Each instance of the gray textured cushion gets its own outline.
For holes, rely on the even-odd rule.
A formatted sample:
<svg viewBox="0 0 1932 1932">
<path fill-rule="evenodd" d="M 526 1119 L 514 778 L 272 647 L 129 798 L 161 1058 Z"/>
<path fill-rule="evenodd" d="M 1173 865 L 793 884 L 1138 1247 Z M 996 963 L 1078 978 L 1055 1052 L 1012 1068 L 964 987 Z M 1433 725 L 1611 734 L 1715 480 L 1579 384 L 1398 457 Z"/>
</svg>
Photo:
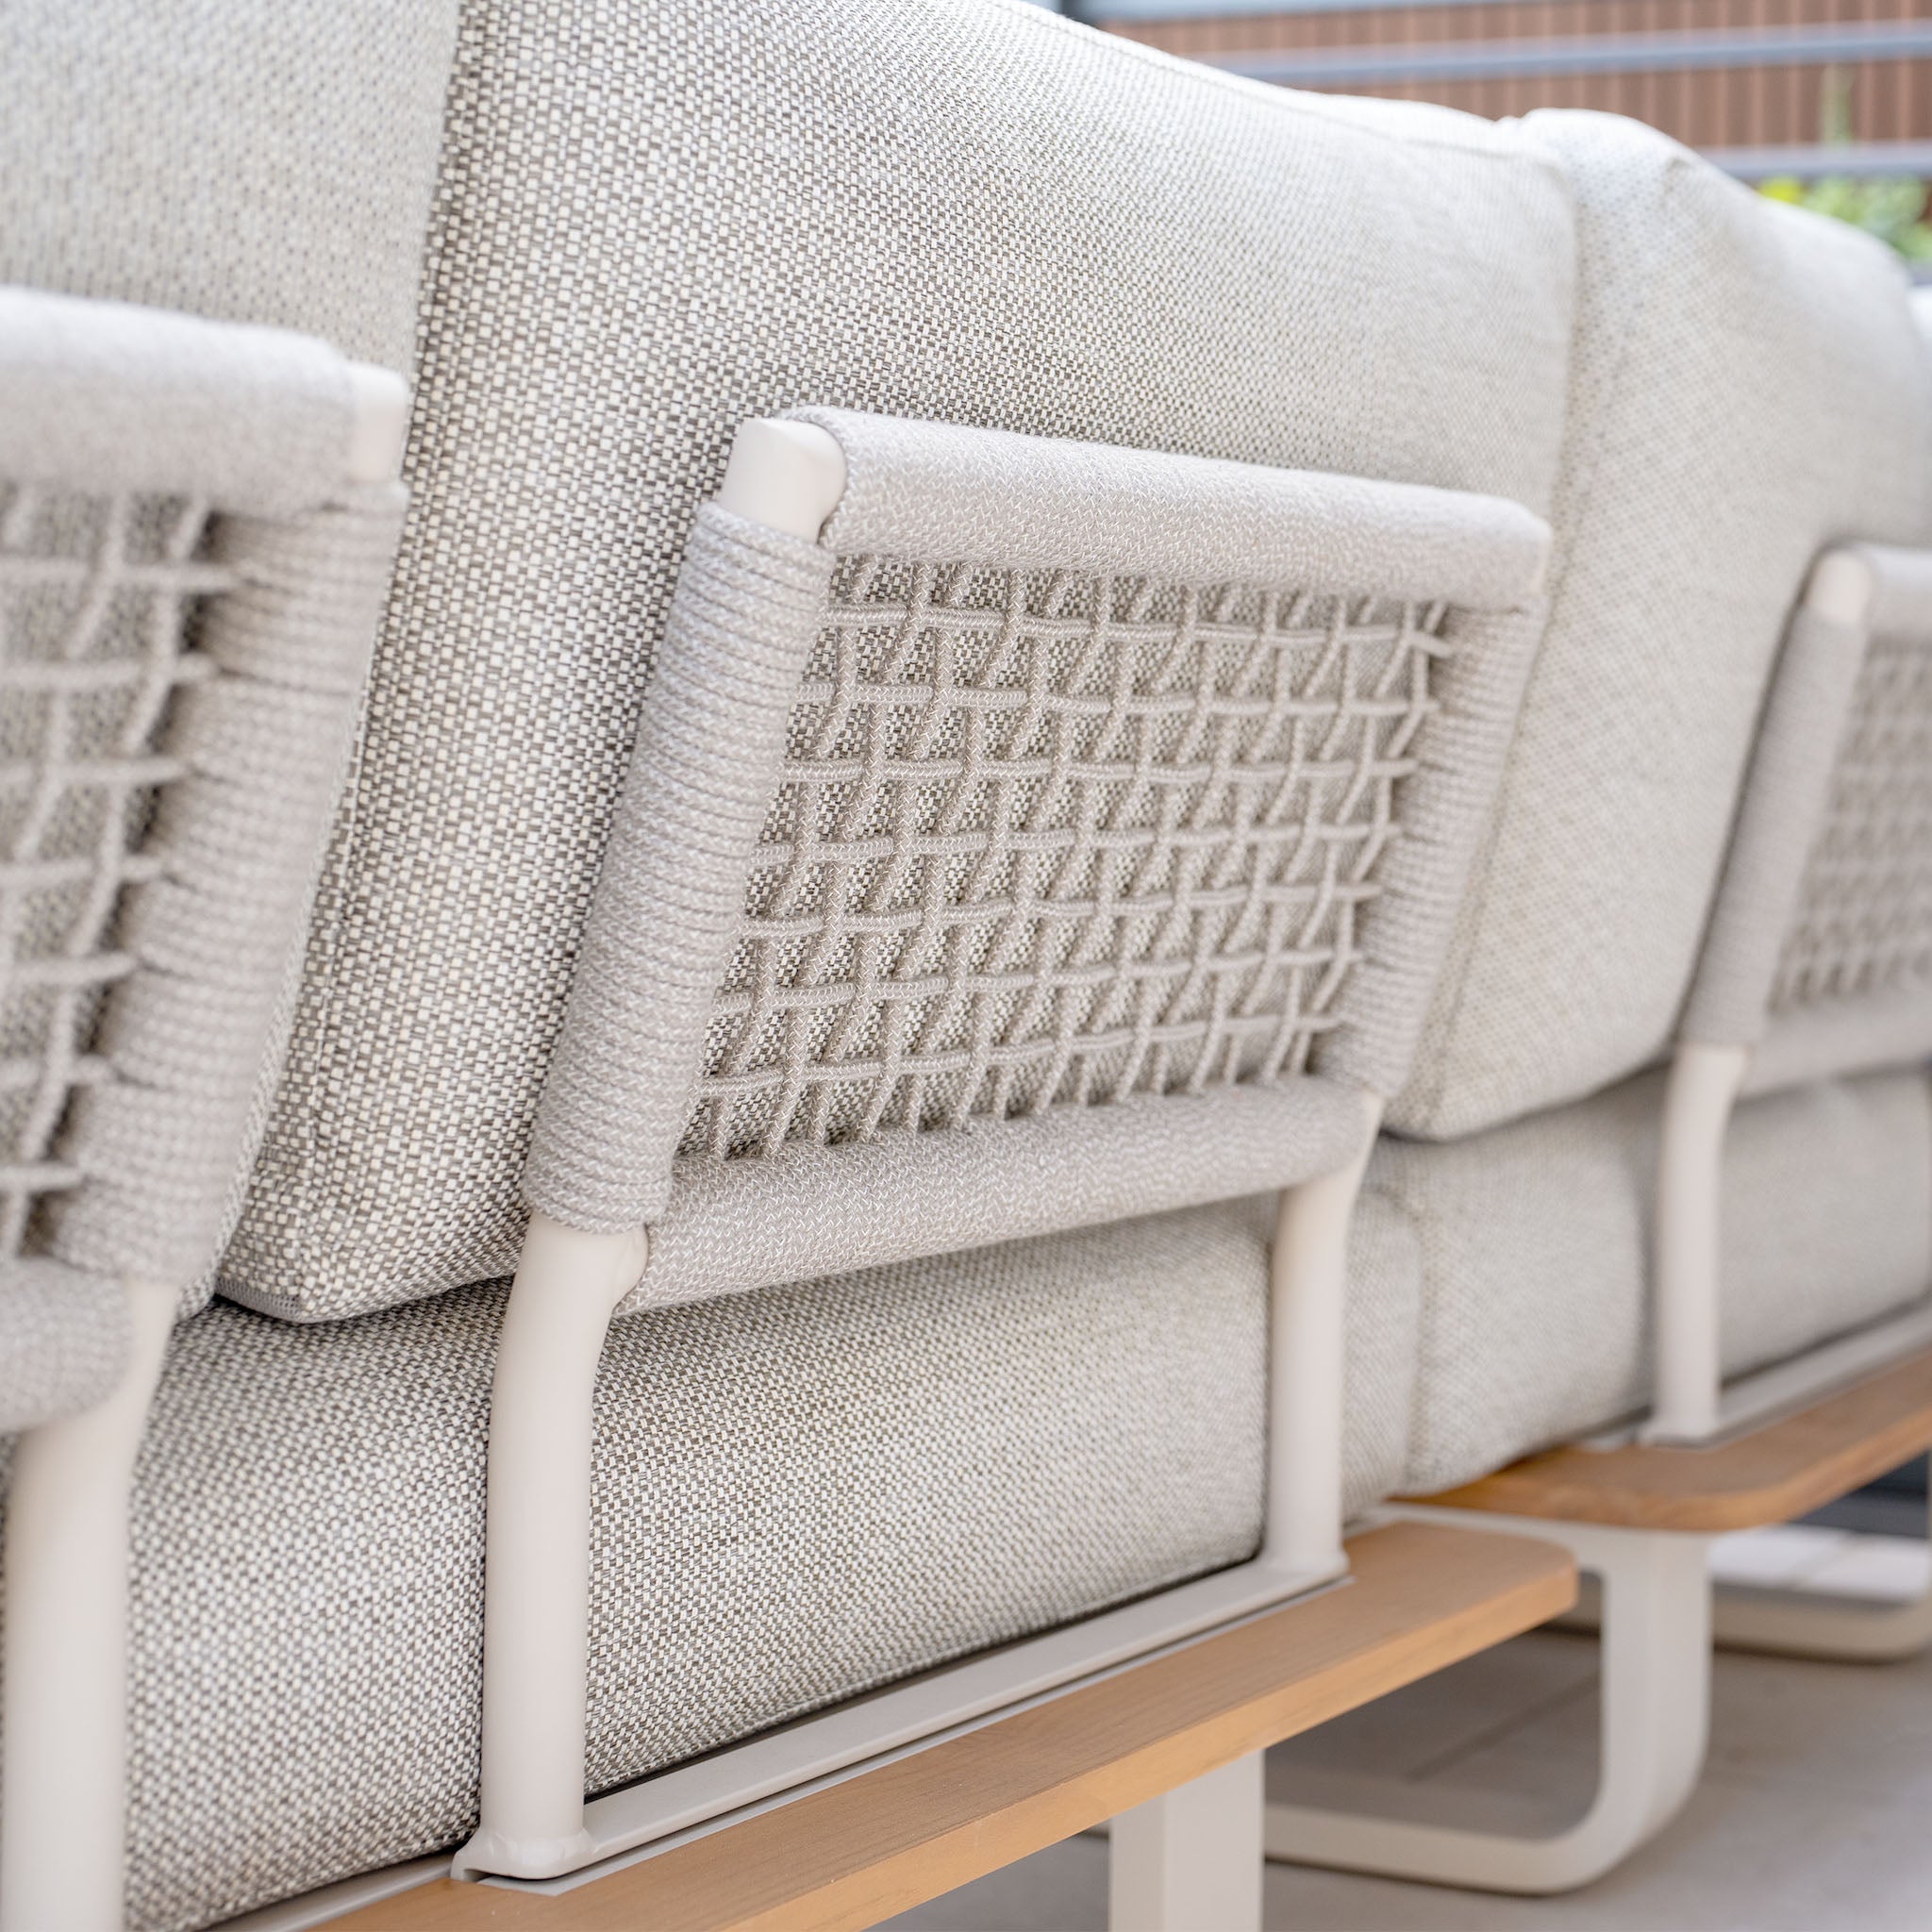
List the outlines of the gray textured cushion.
<svg viewBox="0 0 1932 1932">
<path fill-rule="evenodd" d="M 1556 505 L 1551 620 L 1534 668 L 1485 863 L 1479 866 L 1408 1091 L 1390 1112 L 1396 1128 L 1445 1138 L 1591 1091 L 1646 1064 L 1668 1041 L 1695 958 L 1760 703 L 1788 610 L 1817 549 L 1839 537 L 1913 541 L 1932 514 L 1932 398 L 1900 266 L 1890 251 L 1844 225 L 1766 202 L 1650 130 L 1606 115 L 1537 113 L 1527 128 L 1562 157 L 1575 187 L 1579 302 L 1566 447 Z"/>
<path fill-rule="evenodd" d="M 1262 1499 L 1268 1203 L 1251 1202 L 641 1316 L 614 1327 L 598 1390 L 588 1782 L 600 1789 L 908 1671 L 1248 1556 L 1258 1538 Z M 184 1927 L 463 1838 L 475 1820 L 485 1425 L 502 1291 L 484 1287 L 341 1324 L 291 1326 L 220 1305 L 178 1329 L 140 1462 L 135 1514 L 131 1907 L 138 1927 Z M 1382 1491 L 1400 1471 L 1411 1274 L 1394 1268 L 1393 1314 L 1355 1344 L 1348 1470 L 1351 1507 Z"/>
<path fill-rule="evenodd" d="M 414 507 L 354 779 L 318 911 L 286 1082 L 227 1277 L 323 1317 L 503 1274 L 515 1258 L 517 1174 L 656 642 L 698 496 L 715 489 L 738 421 L 812 403 L 1484 491 L 1546 508 L 1562 410 L 1570 306 L 1570 212 L 1557 168 L 1504 130 L 1437 108 L 1295 96 L 1232 80 L 998 0 L 813 0 L 608 10 L 479 0 L 465 9 L 430 256 L 412 476 Z"/>
<path fill-rule="evenodd" d="M 320 335 L 350 356 L 406 370 L 411 361 L 416 290 L 455 30 L 457 0 L 339 0 L 292 6 L 275 0 L 211 6 L 182 0 L 8 0 L 0 25 L 0 281 L 178 309 L 216 319 L 270 324 Z"/>
<path fill-rule="evenodd" d="M 1407 1219 L 1419 1249 L 1422 1334 L 1405 1487 L 1426 1491 L 1471 1478 L 1537 1447 L 1606 1425 L 1647 1401 L 1647 1245 L 1662 1078 L 1647 1074 L 1594 1098 L 1443 1147 L 1385 1140 L 1371 1164 L 1367 1211 Z M 1764 1365 L 1891 1310 L 1932 1290 L 1932 1089 L 1921 1073 L 1821 1084 L 1744 1103 L 1734 1117 L 1726 1145 L 1724 1224 L 1724 1361 L 1729 1374 Z"/>
</svg>

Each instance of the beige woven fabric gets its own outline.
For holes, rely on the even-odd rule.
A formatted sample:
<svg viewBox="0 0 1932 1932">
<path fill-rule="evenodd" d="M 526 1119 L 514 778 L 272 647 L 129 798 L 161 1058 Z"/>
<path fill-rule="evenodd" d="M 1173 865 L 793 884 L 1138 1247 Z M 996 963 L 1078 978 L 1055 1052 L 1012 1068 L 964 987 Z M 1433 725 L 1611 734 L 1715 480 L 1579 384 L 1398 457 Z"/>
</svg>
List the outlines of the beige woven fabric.
<svg viewBox="0 0 1932 1932">
<path fill-rule="evenodd" d="M 1866 627 L 1800 608 L 1786 635 L 1757 735 L 1722 875 L 1678 1032 L 1684 1041 L 1756 1047 L 1767 1030 L 1783 952 L 1801 911 L 1808 854 L 1819 838 L 1838 779 L 1834 774 L 1866 651 Z"/>
<path fill-rule="evenodd" d="M 1474 492 L 1139 449 L 843 409 L 814 408 L 788 412 L 826 431 L 840 445 L 845 467 L 844 491 L 821 535 L 824 546 L 843 556 L 994 565 L 1008 572 L 1064 571 L 1084 577 L 1127 576 L 1200 584 L 1341 589 L 1354 594 L 1491 611 L 1524 608 L 1541 589 L 1548 544 L 1548 528 L 1522 505 Z"/>
<path fill-rule="evenodd" d="M 1642 1408 L 1649 1399 L 1647 1263 L 1662 1079 L 1649 1074 L 1591 1099 L 1444 1146 L 1385 1139 L 1372 1161 L 1364 1212 L 1395 1211 L 1409 1221 L 1420 1256 L 1421 1337 L 1405 1488 L 1426 1491 L 1471 1479 L 1527 1452 L 1594 1430 Z M 1726 1136 L 1723 1238 L 1724 1369 L 1732 1375 L 1783 1358 L 1919 1299 L 1932 1288 L 1932 1089 L 1922 1073 L 1821 1082 L 1741 1104 Z"/>
<path fill-rule="evenodd" d="M 427 283 L 411 528 L 310 950 L 286 1088 L 227 1278 L 325 1317 L 508 1272 L 522 1226 L 515 1184 L 694 504 L 717 487 L 728 434 L 744 418 L 816 404 L 1492 493 L 1541 509 L 1554 468 L 1568 331 L 1570 213 L 1556 168 L 1488 125 L 1440 111 L 1294 96 L 1229 81 L 1001 0 L 785 0 L 774 6 L 672 4 L 618 17 L 531 0 L 476 0 L 462 29 Z"/>
<path fill-rule="evenodd" d="M 105 1393 L 127 1342 L 120 1284 L 131 1278 L 178 1288 L 191 1307 L 203 1298 L 282 985 L 298 941 L 401 518 L 401 488 L 352 489 L 341 480 L 352 413 L 342 359 L 309 339 L 172 317 L 17 291 L 0 291 L 0 398 L 14 400 L 0 434 L 0 1411 L 21 1427 Z M 113 486 L 115 430 L 125 431 L 126 487 Z"/>
<path fill-rule="evenodd" d="M 0 1433 L 8 1434 L 79 1412 L 106 1397 L 122 1377 L 133 1343 L 126 1295 L 119 1283 L 38 1257 L 0 1257 Z"/>
<path fill-rule="evenodd" d="M 292 7 L 271 0 L 208 6 L 182 0 L 8 0 L 0 25 L 0 281 L 308 332 L 328 339 L 348 356 L 405 371 L 412 364 L 416 291 L 456 26 L 457 0 L 337 0 Z"/>
<path fill-rule="evenodd" d="M 1301 1079 L 1222 1088 L 1204 1094 L 1137 1094 L 1118 1101 L 920 1131 L 899 1126 L 828 1145 L 800 1139 L 751 1158 L 688 1158 L 676 1163 L 664 1218 L 652 1227 L 649 1264 L 622 1311 L 794 1281 L 832 1267 L 868 1266 L 1234 1197 L 1336 1171 L 1360 1153 L 1364 1129 L 1358 1095 L 1335 1081 Z"/>
<path fill-rule="evenodd" d="M 353 407 L 348 371 L 340 355 L 316 339 L 275 328 L 238 325 L 211 331 L 200 318 L 115 302 L 83 301 L 23 288 L 0 287 L 0 475 L 12 483 L 103 493 L 179 494 L 189 484 L 196 500 L 246 508 L 257 516 L 288 516 L 321 506 L 344 472 Z"/>
<path fill-rule="evenodd" d="M 991 1240 L 1282 1186 L 1353 1157 L 1360 1115 L 1301 1076 L 1327 1070 L 1385 1093 L 1399 1083 L 1534 640 L 1546 532 L 1525 509 L 1492 498 L 842 413 L 816 415 L 846 446 L 846 492 L 821 546 L 704 508 L 695 523 L 524 1179 L 530 1203 L 569 1224 L 603 1231 L 659 1222 L 672 1199 L 675 1150 L 714 1219 L 700 1240 L 745 1287 Z M 660 1228 L 640 1296 L 648 1303 L 699 1291 L 690 1271 L 663 1286 L 664 1259 L 693 1245 L 677 1226 Z M 798 1145 L 827 1150 L 824 1161 L 788 1163 L 777 1192 L 752 1170 Z M 959 560 L 903 559 L 873 546 L 915 536 Z M 1208 568 L 1253 573 L 1259 583 L 1170 576 Z M 1268 1114 L 1233 1102 L 1260 1087 L 1278 1091 Z"/>
<path fill-rule="evenodd" d="M 1852 695 L 1821 822 L 1806 861 L 1795 910 L 1777 960 L 1770 1005 L 1777 1022 L 1792 1019 L 1808 1008 L 1912 999 L 1932 1012 L 1932 611 L 1901 590 L 1881 597 Z M 1923 1022 L 1905 1042 L 1922 1050 L 1928 1032 Z M 1917 578 L 1924 569 L 1916 558 L 1898 575 Z M 1885 583 L 1885 552 L 1872 552 Z"/>
<path fill-rule="evenodd" d="M 1488 851 L 1463 911 L 1410 1086 L 1389 1116 L 1397 1130 L 1447 1138 L 1591 1091 L 1652 1060 L 1667 1047 L 1689 986 L 1778 641 L 1805 575 L 1822 546 L 1847 536 L 1914 542 L 1932 525 L 1932 388 L 1899 264 L 1888 249 L 1842 225 L 1768 203 L 1650 130 L 1603 115 L 1537 113 L 1525 128 L 1564 160 L 1579 221 L 1578 305 L 1547 631 L 1530 679 Z"/>
</svg>

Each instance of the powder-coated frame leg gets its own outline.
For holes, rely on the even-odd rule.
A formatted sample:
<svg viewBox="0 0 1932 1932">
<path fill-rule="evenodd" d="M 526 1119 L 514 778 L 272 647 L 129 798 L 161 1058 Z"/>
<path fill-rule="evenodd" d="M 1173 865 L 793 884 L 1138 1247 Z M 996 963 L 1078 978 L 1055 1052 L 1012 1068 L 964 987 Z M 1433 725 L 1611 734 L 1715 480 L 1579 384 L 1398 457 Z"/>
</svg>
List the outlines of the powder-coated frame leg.
<svg viewBox="0 0 1932 1932">
<path fill-rule="evenodd" d="M 589 1235 L 535 1214 L 529 1225 L 499 1341 L 488 1445 L 480 1820 L 476 1835 L 456 1857 L 458 1875 L 478 1870 L 528 1877 L 551 1877 L 586 1862 L 592 1853 L 584 1820 L 583 1782 L 594 1384 L 611 1312 L 641 1275 L 648 1251 L 645 1234 Z"/>
<path fill-rule="evenodd" d="M 1260 1932 L 1264 1861 L 1262 1849 L 1263 1757 L 1256 1752 L 1116 1816 L 1109 1825 L 1109 1932 Z"/>
<path fill-rule="evenodd" d="M 130 1366 L 118 1388 L 95 1407 L 23 1433 L 17 1444 L 10 1485 L 5 1566 L 4 1746 L 0 1746 L 0 1932 L 112 1932 L 124 1923 L 126 1694 L 130 1498 L 135 1462 L 177 1307 L 177 1290 L 142 1284 L 128 1290 L 134 1337 Z"/>
<path fill-rule="evenodd" d="M 1546 1895 L 1584 1886 L 1614 1867 L 1674 1818 L 1695 1784 L 1707 1742 L 1711 1647 L 1707 1540 L 1695 1535 L 1418 1509 L 1400 1513 L 1479 1523 L 1487 1529 L 1515 1529 L 1565 1544 L 1603 1586 L 1599 1787 L 1582 1819 L 1556 1835 L 1538 1838 L 1448 1827 L 1297 1806 L 1270 1805 L 1265 1818 L 1268 1857 L 1328 1867 L 1503 1892 Z"/>
</svg>

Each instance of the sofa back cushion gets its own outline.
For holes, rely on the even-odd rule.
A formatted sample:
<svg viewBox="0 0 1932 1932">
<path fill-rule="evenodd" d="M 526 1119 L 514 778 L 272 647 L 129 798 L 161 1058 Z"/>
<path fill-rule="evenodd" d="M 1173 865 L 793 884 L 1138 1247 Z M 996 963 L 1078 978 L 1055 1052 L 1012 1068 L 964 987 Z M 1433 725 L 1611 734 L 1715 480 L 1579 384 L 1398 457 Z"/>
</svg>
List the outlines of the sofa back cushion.
<svg viewBox="0 0 1932 1932">
<path fill-rule="evenodd" d="M 669 5 L 619 15 L 527 0 L 473 0 L 460 33 L 425 287 L 410 520 L 352 784 L 319 906 L 285 1082 L 224 1288 L 261 1307 L 318 1319 L 508 1273 L 524 1224 L 516 1182 L 659 634 L 697 503 L 717 490 L 730 432 L 744 419 L 812 404 L 1486 492 L 1545 510 L 1555 471 L 1570 327 L 1571 220 L 1560 170 L 1517 137 L 1446 110 L 1294 96 L 1228 78 L 999 0 L 783 0 L 783 5 Z"/>
<path fill-rule="evenodd" d="M 1489 844 L 1467 899 L 1411 1081 L 1389 1117 L 1397 1129 L 1438 1138 L 1458 1135 L 1591 1091 L 1656 1058 L 1669 1041 L 1692 972 L 1761 705 L 1788 613 L 1817 551 L 1843 537 L 1910 542 L 1932 513 L 1932 397 L 1900 264 L 1869 236 L 1760 198 L 1652 130 L 1606 115 L 1546 111 L 1526 125 L 1567 167 L 1576 197 L 1578 283 L 1568 427 L 1555 505 L 1550 620 L 1532 674 Z"/>
<path fill-rule="evenodd" d="M 347 356 L 407 372 L 412 358 L 416 293 L 456 26 L 457 0 L 339 0 L 293 7 L 269 0 L 207 7 L 138 0 L 8 0 L 0 28 L 0 282 L 176 309 L 216 320 L 267 324 L 320 336 Z"/>
</svg>

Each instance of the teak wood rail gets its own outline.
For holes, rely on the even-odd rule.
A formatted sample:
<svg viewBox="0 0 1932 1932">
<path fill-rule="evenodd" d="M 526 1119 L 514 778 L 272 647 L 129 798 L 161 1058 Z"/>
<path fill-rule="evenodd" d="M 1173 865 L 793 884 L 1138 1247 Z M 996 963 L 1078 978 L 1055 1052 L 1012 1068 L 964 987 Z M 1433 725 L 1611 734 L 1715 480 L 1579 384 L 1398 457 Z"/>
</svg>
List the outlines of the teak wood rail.
<svg viewBox="0 0 1932 1932">
<path fill-rule="evenodd" d="M 474 1932 L 474 1928 L 537 1928 L 537 1932 L 720 1932 L 867 1927 L 1544 1622 L 1572 1606 L 1577 1586 L 1569 1554 L 1530 1539 L 1399 1522 L 1352 1541 L 1350 1582 L 871 1770 L 558 1894 L 441 1879 L 364 1908 L 339 1922 L 349 1932 Z"/>
<path fill-rule="evenodd" d="M 1932 1446 L 1932 1350 L 1926 1350 L 1797 1411 L 1708 1446 L 1634 1445 L 1604 1450 L 1569 1446 L 1525 1459 L 1465 1486 L 1417 1500 L 1438 1507 L 1514 1516 L 1704 1534 L 1721 1534 L 1790 1521 L 1856 1489 Z"/>
</svg>

